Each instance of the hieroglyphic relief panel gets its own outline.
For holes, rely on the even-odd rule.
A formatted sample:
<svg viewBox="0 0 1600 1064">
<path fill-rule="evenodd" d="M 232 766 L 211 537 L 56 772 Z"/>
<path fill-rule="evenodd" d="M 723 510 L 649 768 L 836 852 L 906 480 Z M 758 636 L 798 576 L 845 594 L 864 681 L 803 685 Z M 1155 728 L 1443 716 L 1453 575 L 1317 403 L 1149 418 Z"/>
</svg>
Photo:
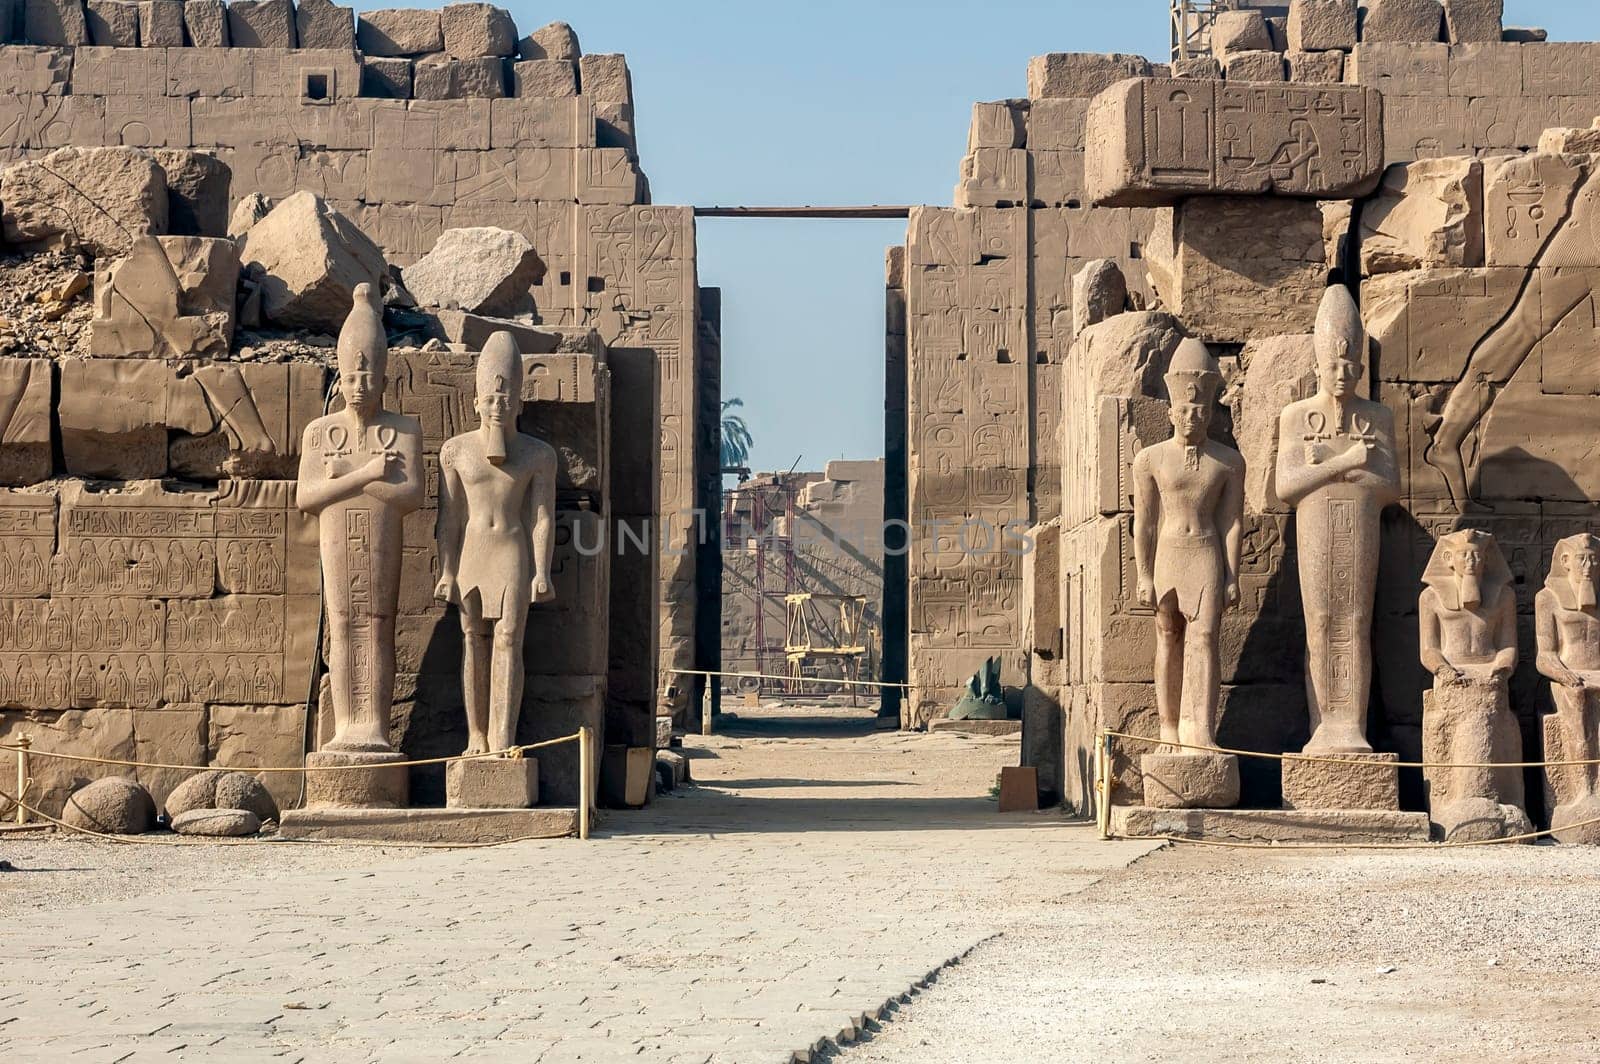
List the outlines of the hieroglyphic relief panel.
<svg viewBox="0 0 1600 1064">
<path fill-rule="evenodd" d="M 58 493 L 8 492 L 0 497 L 0 519 L 10 531 L 0 555 L 0 705 L 28 708 L 149 707 L 217 701 L 257 705 L 296 700 L 305 693 L 314 660 L 318 581 L 314 532 L 293 504 L 293 484 L 285 481 L 230 481 L 213 490 L 174 493 L 151 481 L 98 492 L 77 481 L 62 485 Z"/>
<path fill-rule="evenodd" d="M 1375 187 L 1383 168 L 1382 98 L 1377 91 L 1356 86 L 1243 83 L 1189 79 L 1141 79 L 1121 83 L 1096 98 L 1089 111 L 1087 184 L 1090 197 L 1097 205 L 1150 206 L 1172 203 L 1185 196 L 1212 194 L 1267 194 L 1334 199 L 1361 197 Z"/>
</svg>

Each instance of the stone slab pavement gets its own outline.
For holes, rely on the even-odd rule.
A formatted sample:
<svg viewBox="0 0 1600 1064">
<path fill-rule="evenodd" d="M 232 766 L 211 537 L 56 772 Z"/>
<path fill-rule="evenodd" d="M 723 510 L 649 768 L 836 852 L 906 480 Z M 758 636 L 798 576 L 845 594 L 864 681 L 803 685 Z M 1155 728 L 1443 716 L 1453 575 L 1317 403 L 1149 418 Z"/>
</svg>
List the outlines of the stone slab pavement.
<svg viewBox="0 0 1600 1064">
<path fill-rule="evenodd" d="M 0 1058 L 22 1061 L 518 1061 L 781 1062 L 844 1039 L 955 958 L 1004 930 L 1007 898 L 1067 897 L 1151 850 L 1148 844 L 1099 842 L 1090 828 L 1046 814 L 998 816 L 989 800 L 836 790 L 794 782 L 783 798 L 766 797 L 759 778 L 684 789 L 641 812 L 610 814 L 595 839 L 528 842 L 477 850 L 338 849 L 337 868 L 321 871 L 289 841 L 239 848 L 191 846 L 157 855 L 149 885 L 118 899 L 28 906 L 23 873 L 0 926 Z M 101 842 L 0 842 L 13 859 L 74 866 L 115 865 L 131 849 Z M 921 753 L 897 746 L 892 759 L 904 774 Z M 195 862 L 237 864 L 232 875 L 212 875 Z M 279 871 L 272 856 L 292 846 L 292 871 Z M 737 762 L 737 745 L 715 754 L 724 770 Z M 843 771 L 862 776 L 864 761 L 845 758 Z"/>
</svg>

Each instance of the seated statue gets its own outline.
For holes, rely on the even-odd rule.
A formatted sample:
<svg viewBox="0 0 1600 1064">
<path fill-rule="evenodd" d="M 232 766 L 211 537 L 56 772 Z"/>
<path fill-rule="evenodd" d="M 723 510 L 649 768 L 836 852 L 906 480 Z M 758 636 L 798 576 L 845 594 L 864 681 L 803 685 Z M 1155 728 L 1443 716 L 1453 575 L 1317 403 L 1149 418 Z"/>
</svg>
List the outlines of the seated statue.
<svg viewBox="0 0 1600 1064">
<path fill-rule="evenodd" d="M 1521 760 L 1521 735 L 1509 702 L 1509 680 L 1517 662 L 1516 608 L 1511 572 L 1493 535 L 1468 528 L 1440 537 L 1423 577 L 1426 586 L 1419 600 L 1421 662 L 1434 676 L 1434 688 L 1424 696 L 1424 761 L 1463 764 L 1513 763 Z M 1525 833 L 1532 830 L 1523 807 L 1524 793 L 1521 768 L 1428 768 L 1424 772 L 1431 821 L 1436 835 L 1448 840 L 1481 840 Z"/>
<path fill-rule="evenodd" d="M 1546 585 L 1535 598 L 1538 672 L 1551 681 L 1556 712 L 1544 719 L 1545 761 L 1582 761 L 1600 758 L 1600 605 L 1600 536 L 1581 534 L 1561 540 L 1554 549 Z M 1596 765 L 1569 765 L 1546 769 L 1552 828 L 1558 841 L 1600 845 L 1600 824 L 1573 826 L 1600 817 Z"/>
</svg>

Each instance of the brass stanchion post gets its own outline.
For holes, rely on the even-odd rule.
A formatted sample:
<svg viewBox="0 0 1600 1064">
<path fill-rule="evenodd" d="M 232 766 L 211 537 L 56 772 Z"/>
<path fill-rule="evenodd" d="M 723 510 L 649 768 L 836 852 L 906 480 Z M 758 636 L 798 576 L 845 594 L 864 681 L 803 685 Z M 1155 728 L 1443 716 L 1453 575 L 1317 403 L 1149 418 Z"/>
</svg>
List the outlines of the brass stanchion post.
<svg viewBox="0 0 1600 1064">
<path fill-rule="evenodd" d="M 16 792 L 17 802 L 14 819 L 19 826 L 27 823 L 28 813 L 24 805 L 29 783 L 29 774 L 28 751 L 31 746 L 31 740 L 25 735 L 18 740 L 16 783 Z"/>
<path fill-rule="evenodd" d="M 580 778 L 579 840 L 588 840 L 590 833 L 590 813 L 593 803 L 593 787 L 592 744 L 589 726 L 581 726 L 579 732 Z"/>
</svg>

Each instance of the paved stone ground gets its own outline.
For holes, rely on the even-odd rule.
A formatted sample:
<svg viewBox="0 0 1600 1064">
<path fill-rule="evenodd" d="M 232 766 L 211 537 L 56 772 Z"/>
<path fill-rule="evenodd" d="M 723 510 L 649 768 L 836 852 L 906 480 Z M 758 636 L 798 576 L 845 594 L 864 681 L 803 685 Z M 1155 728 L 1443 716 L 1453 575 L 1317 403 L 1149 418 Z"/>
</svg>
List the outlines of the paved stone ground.
<svg viewBox="0 0 1600 1064">
<path fill-rule="evenodd" d="M 0 837 L 0 854 L 27 871 L 0 875 L 0 1057 L 22 1061 L 541 1061 L 780 1062 L 828 1037 L 847 1034 L 942 965 L 1002 931 L 1011 898 L 1062 900 L 1150 850 L 1148 844 L 1096 842 L 1091 830 L 1048 815 L 998 816 L 985 795 L 1000 763 L 1015 763 L 1015 741 L 874 733 L 865 711 L 827 714 L 805 729 L 758 710 L 717 738 L 690 740 L 695 775 L 707 781 L 634 814 L 613 814 L 590 845 L 563 839 L 460 852 L 292 844 L 145 846 Z"/>
</svg>

